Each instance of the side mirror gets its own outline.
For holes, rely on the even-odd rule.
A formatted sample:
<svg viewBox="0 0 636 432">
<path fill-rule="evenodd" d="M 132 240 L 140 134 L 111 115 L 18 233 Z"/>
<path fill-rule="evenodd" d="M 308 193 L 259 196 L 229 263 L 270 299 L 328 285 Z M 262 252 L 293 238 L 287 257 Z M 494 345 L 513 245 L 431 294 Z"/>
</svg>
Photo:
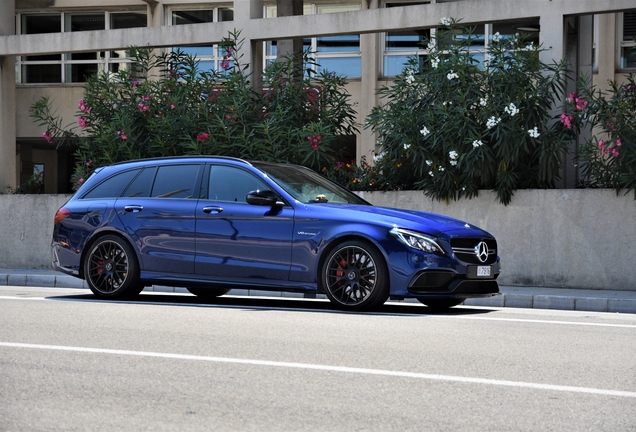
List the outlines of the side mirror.
<svg viewBox="0 0 636 432">
<path fill-rule="evenodd" d="M 271 190 L 256 190 L 248 193 L 246 197 L 246 202 L 253 205 L 266 206 L 274 207 L 275 206 L 281 206 L 285 204 L 280 200 L 280 197 L 273 191 Z"/>
</svg>

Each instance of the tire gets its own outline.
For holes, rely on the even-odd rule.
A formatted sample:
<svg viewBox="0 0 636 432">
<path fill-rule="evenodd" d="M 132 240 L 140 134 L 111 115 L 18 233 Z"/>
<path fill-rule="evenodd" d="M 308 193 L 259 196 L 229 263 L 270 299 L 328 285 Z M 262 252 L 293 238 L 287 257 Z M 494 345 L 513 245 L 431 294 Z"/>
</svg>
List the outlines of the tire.
<svg viewBox="0 0 636 432">
<path fill-rule="evenodd" d="M 443 310 L 448 309 L 454 306 L 461 304 L 465 299 L 461 298 L 462 299 L 451 298 L 433 299 L 429 299 L 417 298 L 421 303 L 432 309 L 439 310 Z"/>
<path fill-rule="evenodd" d="M 228 288 L 211 288 L 189 287 L 185 287 L 189 292 L 203 299 L 213 299 L 226 294 L 232 289 Z"/>
<path fill-rule="evenodd" d="M 366 310 L 378 307 L 386 302 L 389 295 L 389 277 L 387 267 L 384 259 L 380 252 L 370 243 L 351 239 L 337 246 L 329 252 L 323 263 L 320 280 L 322 285 L 322 289 L 330 300 L 337 308 L 345 310 Z"/>
<path fill-rule="evenodd" d="M 92 244 L 84 260 L 84 277 L 91 291 L 99 298 L 117 299 L 135 296 L 139 294 L 143 288 L 139 281 L 139 267 L 135 253 L 131 246 L 123 239 L 114 235 L 106 235 Z"/>
</svg>

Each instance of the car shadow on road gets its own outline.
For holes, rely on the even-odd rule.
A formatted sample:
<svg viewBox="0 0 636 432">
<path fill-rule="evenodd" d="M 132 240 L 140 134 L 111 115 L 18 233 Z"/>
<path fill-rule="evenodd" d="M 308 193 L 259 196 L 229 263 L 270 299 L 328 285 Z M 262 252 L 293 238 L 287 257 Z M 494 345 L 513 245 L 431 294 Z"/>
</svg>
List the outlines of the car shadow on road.
<svg viewBox="0 0 636 432">
<path fill-rule="evenodd" d="M 225 296 L 212 299 L 203 299 L 190 294 L 154 293 L 143 293 L 138 296 L 127 300 L 110 300 L 98 298 L 92 294 L 49 296 L 48 300 L 139 304 L 144 305 L 157 305 L 195 307 L 238 308 L 255 311 L 270 310 L 282 310 L 289 311 L 352 314 L 410 315 L 449 315 L 456 316 L 482 314 L 493 312 L 496 310 L 485 307 L 469 307 L 461 306 L 444 309 L 433 309 L 420 304 L 390 301 L 378 308 L 368 311 L 345 311 L 337 309 L 330 301 L 322 299 L 298 298 L 283 298 L 232 296 Z"/>
</svg>

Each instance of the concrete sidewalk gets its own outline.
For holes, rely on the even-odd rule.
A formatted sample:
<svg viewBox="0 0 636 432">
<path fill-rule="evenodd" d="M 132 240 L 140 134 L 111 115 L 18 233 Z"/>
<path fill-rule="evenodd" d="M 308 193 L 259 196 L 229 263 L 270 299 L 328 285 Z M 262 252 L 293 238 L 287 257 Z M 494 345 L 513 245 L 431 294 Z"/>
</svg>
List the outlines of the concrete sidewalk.
<svg viewBox="0 0 636 432">
<path fill-rule="evenodd" d="M 574 289 L 560 288 L 500 286 L 501 295 L 489 298 L 475 299 L 467 299 L 464 304 L 471 306 L 509 307 L 603 312 L 630 313 L 636 313 L 636 291 Z M 20 286 L 74 288 L 89 289 L 84 281 L 52 270 L 14 269 L 0 269 L 0 286 Z M 272 291 L 252 290 L 233 290 L 228 294 L 235 295 L 281 297 L 303 297 L 303 293 L 292 293 Z M 143 291 L 170 292 L 187 293 L 186 289 L 163 286 L 151 286 Z M 407 301 L 417 301 L 411 298 Z"/>
</svg>

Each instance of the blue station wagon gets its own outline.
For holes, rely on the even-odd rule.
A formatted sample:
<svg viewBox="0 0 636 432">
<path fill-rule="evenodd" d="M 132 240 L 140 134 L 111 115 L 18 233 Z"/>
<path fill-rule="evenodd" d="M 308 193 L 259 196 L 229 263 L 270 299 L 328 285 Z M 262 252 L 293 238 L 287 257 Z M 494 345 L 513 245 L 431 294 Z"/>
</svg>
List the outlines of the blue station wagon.
<svg viewBox="0 0 636 432">
<path fill-rule="evenodd" d="M 237 288 L 326 294 L 336 308 L 348 310 L 365 310 L 378 307 L 388 299 L 415 298 L 431 308 L 447 308 L 459 304 L 466 298 L 491 296 L 500 293 L 497 282 L 500 266 L 495 237 L 468 223 L 437 214 L 373 206 L 353 193 L 307 168 L 285 164 L 246 161 L 229 157 L 193 156 L 132 161 L 99 168 L 55 215 L 52 245 L 52 264 L 54 269 L 84 279 L 96 297 L 116 299 L 136 295 L 145 287 L 153 284 L 184 287 L 197 296 L 213 298 Z"/>
</svg>

